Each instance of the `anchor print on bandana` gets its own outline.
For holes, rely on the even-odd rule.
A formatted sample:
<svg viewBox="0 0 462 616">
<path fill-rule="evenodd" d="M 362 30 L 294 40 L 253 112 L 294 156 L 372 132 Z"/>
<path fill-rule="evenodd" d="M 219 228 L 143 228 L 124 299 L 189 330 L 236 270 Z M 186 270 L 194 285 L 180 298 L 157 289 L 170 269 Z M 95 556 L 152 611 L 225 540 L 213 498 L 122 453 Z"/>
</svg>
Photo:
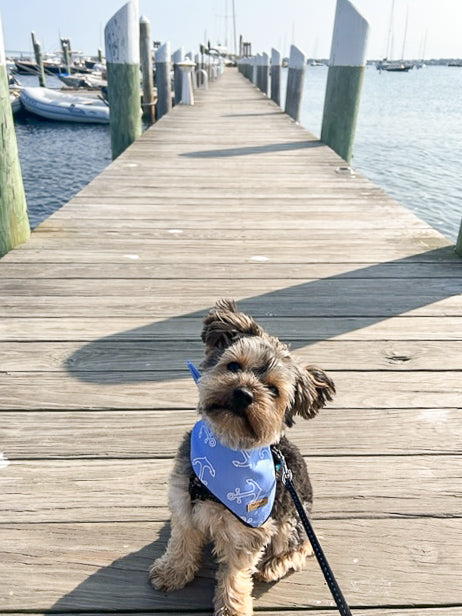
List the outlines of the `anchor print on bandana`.
<svg viewBox="0 0 462 616">
<path fill-rule="evenodd" d="M 240 488 L 236 488 L 233 492 L 229 492 L 227 495 L 227 499 L 231 501 L 235 501 L 239 504 L 241 504 L 243 499 L 250 498 L 249 504 L 253 503 L 258 500 L 262 492 L 262 489 L 254 479 L 247 479 L 246 482 L 250 487 L 250 489 L 246 491 L 242 492 Z"/>
<path fill-rule="evenodd" d="M 204 432 L 205 434 L 205 439 L 203 439 L 204 444 L 209 445 L 209 447 L 215 447 L 217 442 L 215 437 L 213 433 L 210 429 L 205 422 L 203 422 L 200 428 L 199 435 L 200 439 L 204 438 L 202 436 Z"/>
<path fill-rule="evenodd" d="M 215 469 L 209 460 L 205 457 L 199 457 L 192 460 L 192 464 L 195 472 L 197 476 L 202 483 L 207 486 L 208 484 L 207 480 L 203 478 L 207 470 L 210 473 L 211 477 L 215 477 L 216 473 Z"/>
</svg>

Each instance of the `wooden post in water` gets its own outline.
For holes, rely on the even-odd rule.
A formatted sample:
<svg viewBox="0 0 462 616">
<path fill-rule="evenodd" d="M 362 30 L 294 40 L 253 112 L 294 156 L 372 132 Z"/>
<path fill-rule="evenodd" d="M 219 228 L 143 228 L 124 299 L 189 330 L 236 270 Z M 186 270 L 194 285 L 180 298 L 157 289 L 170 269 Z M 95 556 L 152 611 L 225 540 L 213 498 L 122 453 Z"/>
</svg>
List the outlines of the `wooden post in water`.
<svg viewBox="0 0 462 616">
<path fill-rule="evenodd" d="M 113 159 L 120 155 L 141 133 L 140 92 L 139 41 L 139 20 L 137 0 L 130 0 L 107 22 L 105 29 L 105 49 L 107 61 L 108 95 L 110 110 L 111 139 L 112 155 Z"/>
<path fill-rule="evenodd" d="M 461 257 L 462 257 L 462 220 L 461 223 L 455 249 L 456 253 Z"/>
<path fill-rule="evenodd" d="M 277 49 L 272 48 L 271 53 L 271 68 L 270 72 L 271 80 L 271 98 L 276 104 L 280 106 L 281 102 L 280 94 L 281 88 L 281 73 L 282 59 L 281 54 Z"/>
<path fill-rule="evenodd" d="M 170 67 L 171 63 L 170 58 L 170 43 L 167 41 L 157 49 L 155 58 L 156 64 L 156 83 L 158 96 L 157 107 L 157 119 L 159 119 L 170 111 L 172 107 L 172 102 L 170 76 Z"/>
<path fill-rule="evenodd" d="M 257 53 L 255 58 L 256 66 L 256 77 L 255 82 L 254 82 L 258 89 L 261 89 L 261 77 L 262 73 L 261 66 L 261 54 Z"/>
<path fill-rule="evenodd" d="M 269 77 L 269 56 L 266 52 L 262 52 L 260 59 L 260 90 L 268 97 Z"/>
<path fill-rule="evenodd" d="M 97 52 L 98 62 L 101 63 L 103 62 L 103 53 L 101 48 L 98 48 Z"/>
<path fill-rule="evenodd" d="M 61 46 L 62 48 L 64 65 L 66 66 L 66 70 L 67 74 L 71 75 L 71 63 L 69 46 L 67 40 L 68 39 L 61 38 Z"/>
<path fill-rule="evenodd" d="M 0 257 L 4 255 L 11 249 L 27 240 L 30 236 L 30 229 L 26 202 L 18 153 L 17 144 L 10 99 L 1 18 L 0 14 Z"/>
<path fill-rule="evenodd" d="M 177 105 L 180 103 L 182 95 L 182 72 L 179 66 L 179 64 L 183 62 L 185 57 L 184 47 L 180 47 L 179 49 L 175 51 L 172 55 L 173 67 L 174 75 L 173 79 L 174 89 L 174 104 Z"/>
<path fill-rule="evenodd" d="M 304 53 L 294 45 L 291 44 L 289 61 L 285 107 L 285 113 L 292 117 L 295 121 L 299 121 L 300 109 L 303 91 L 304 80 L 306 65 L 306 57 Z"/>
<path fill-rule="evenodd" d="M 41 47 L 41 43 L 36 40 L 35 32 L 31 32 L 31 35 L 34 52 L 38 72 L 39 84 L 42 87 L 46 87 L 45 77 Z"/>
<path fill-rule="evenodd" d="M 349 0 L 337 0 L 336 10 L 325 98 L 321 136 L 321 141 L 329 146 L 347 162 L 351 161 L 357 119 L 359 107 L 360 94 L 365 71 L 366 59 L 366 49 L 369 30 L 369 25 Z"/>
<path fill-rule="evenodd" d="M 151 124 L 153 124 L 155 115 L 154 102 L 153 75 L 153 67 L 151 45 L 151 25 L 148 17 L 142 16 L 140 19 L 140 56 L 142 73 L 143 91 L 143 101 L 142 105 L 143 113 L 143 117 Z"/>
</svg>

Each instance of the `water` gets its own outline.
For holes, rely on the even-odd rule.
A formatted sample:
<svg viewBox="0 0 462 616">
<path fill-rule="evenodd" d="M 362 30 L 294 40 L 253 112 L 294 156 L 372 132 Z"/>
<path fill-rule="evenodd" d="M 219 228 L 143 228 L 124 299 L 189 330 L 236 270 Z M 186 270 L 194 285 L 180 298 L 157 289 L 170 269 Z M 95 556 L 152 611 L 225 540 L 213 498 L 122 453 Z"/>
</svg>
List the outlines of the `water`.
<svg viewBox="0 0 462 616">
<path fill-rule="evenodd" d="M 442 67 L 429 67 L 404 73 L 381 73 L 370 66 L 366 72 L 362 96 L 352 165 L 394 197 L 452 240 L 456 239 L 462 215 L 462 174 L 459 169 L 462 158 L 462 68 Z M 16 121 L 19 150 L 31 221 L 33 227 L 65 203 L 105 167 L 111 160 L 109 127 L 100 125 L 83 125 L 43 121 L 28 116 Z M 307 67 L 300 122 L 315 135 L 320 134 L 327 67 Z M 55 78 L 49 78 L 49 86 L 59 87 L 60 82 Z M 24 82 L 36 84 L 36 78 L 19 77 Z"/>
<path fill-rule="evenodd" d="M 70 200 L 74 195 L 104 169 L 111 162 L 110 129 L 108 125 L 75 124 L 42 120 L 31 115 L 20 115 L 15 120 L 18 147 L 29 212 L 30 223 L 33 228 Z M 23 85 L 37 85 L 37 77 L 17 76 Z M 61 87 L 61 83 L 57 78 L 47 76 L 47 87 Z"/>
<path fill-rule="evenodd" d="M 462 215 L 462 174 L 459 167 L 462 156 L 462 68 L 434 66 L 403 73 L 378 72 L 374 66 L 367 68 L 362 92 L 352 166 L 450 239 L 456 241 Z M 300 119 L 302 124 L 316 136 L 320 135 L 328 67 L 307 67 Z"/>
</svg>

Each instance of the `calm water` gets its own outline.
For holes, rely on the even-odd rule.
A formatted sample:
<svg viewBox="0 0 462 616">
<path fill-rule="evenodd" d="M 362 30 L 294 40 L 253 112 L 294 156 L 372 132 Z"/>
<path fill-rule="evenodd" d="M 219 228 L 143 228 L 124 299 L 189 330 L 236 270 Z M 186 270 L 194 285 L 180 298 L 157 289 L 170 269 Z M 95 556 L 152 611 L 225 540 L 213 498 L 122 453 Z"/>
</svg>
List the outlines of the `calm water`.
<svg viewBox="0 0 462 616">
<path fill-rule="evenodd" d="M 361 100 L 352 166 L 358 170 L 450 239 L 456 239 L 462 215 L 462 68 L 450 67 L 429 67 L 404 73 L 378 72 L 375 67 L 367 67 Z M 327 67 L 307 67 L 300 122 L 316 136 L 320 136 Z"/>
<path fill-rule="evenodd" d="M 442 67 L 429 67 L 404 73 L 381 73 L 370 66 L 366 72 L 356 138 L 353 166 L 452 240 L 456 239 L 462 214 L 462 174 L 460 168 L 462 157 L 462 68 Z M 36 225 L 66 202 L 110 162 L 110 134 L 108 126 L 76 125 L 43 121 L 26 116 L 16 122 L 19 149 L 32 227 Z M 301 118 L 302 124 L 315 135 L 320 135 L 324 92 L 327 75 L 327 67 L 308 67 L 306 76 Z M 50 86 L 59 84 L 56 79 L 50 78 Z M 21 78 L 25 83 L 30 78 Z"/>
</svg>

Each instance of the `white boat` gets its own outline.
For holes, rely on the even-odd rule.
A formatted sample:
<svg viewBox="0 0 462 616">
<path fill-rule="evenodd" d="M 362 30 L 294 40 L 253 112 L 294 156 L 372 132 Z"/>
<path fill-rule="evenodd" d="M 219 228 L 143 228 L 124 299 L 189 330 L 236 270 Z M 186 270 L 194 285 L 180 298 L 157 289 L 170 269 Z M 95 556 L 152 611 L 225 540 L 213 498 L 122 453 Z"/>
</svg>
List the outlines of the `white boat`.
<svg viewBox="0 0 462 616">
<path fill-rule="evenodd" d="M 58 91 L 40 87 L 32 87 L 30 88 L 24 88 L 21 92 L 21 101 L 24 107 L 30 112 L 44 118 L 54 120 L 72 122 L 109 124 L 109 107 L 102 101 L 98 99 L 70 94 L 66 94 Z"/>
<path fill-rule="evenodd" d="M 10 90 L 10 101 L 13 114 L 13 115 L 20 111 L 22 106 L 20 96 L 20 91 L 18 90 Z"/>
</svg>

